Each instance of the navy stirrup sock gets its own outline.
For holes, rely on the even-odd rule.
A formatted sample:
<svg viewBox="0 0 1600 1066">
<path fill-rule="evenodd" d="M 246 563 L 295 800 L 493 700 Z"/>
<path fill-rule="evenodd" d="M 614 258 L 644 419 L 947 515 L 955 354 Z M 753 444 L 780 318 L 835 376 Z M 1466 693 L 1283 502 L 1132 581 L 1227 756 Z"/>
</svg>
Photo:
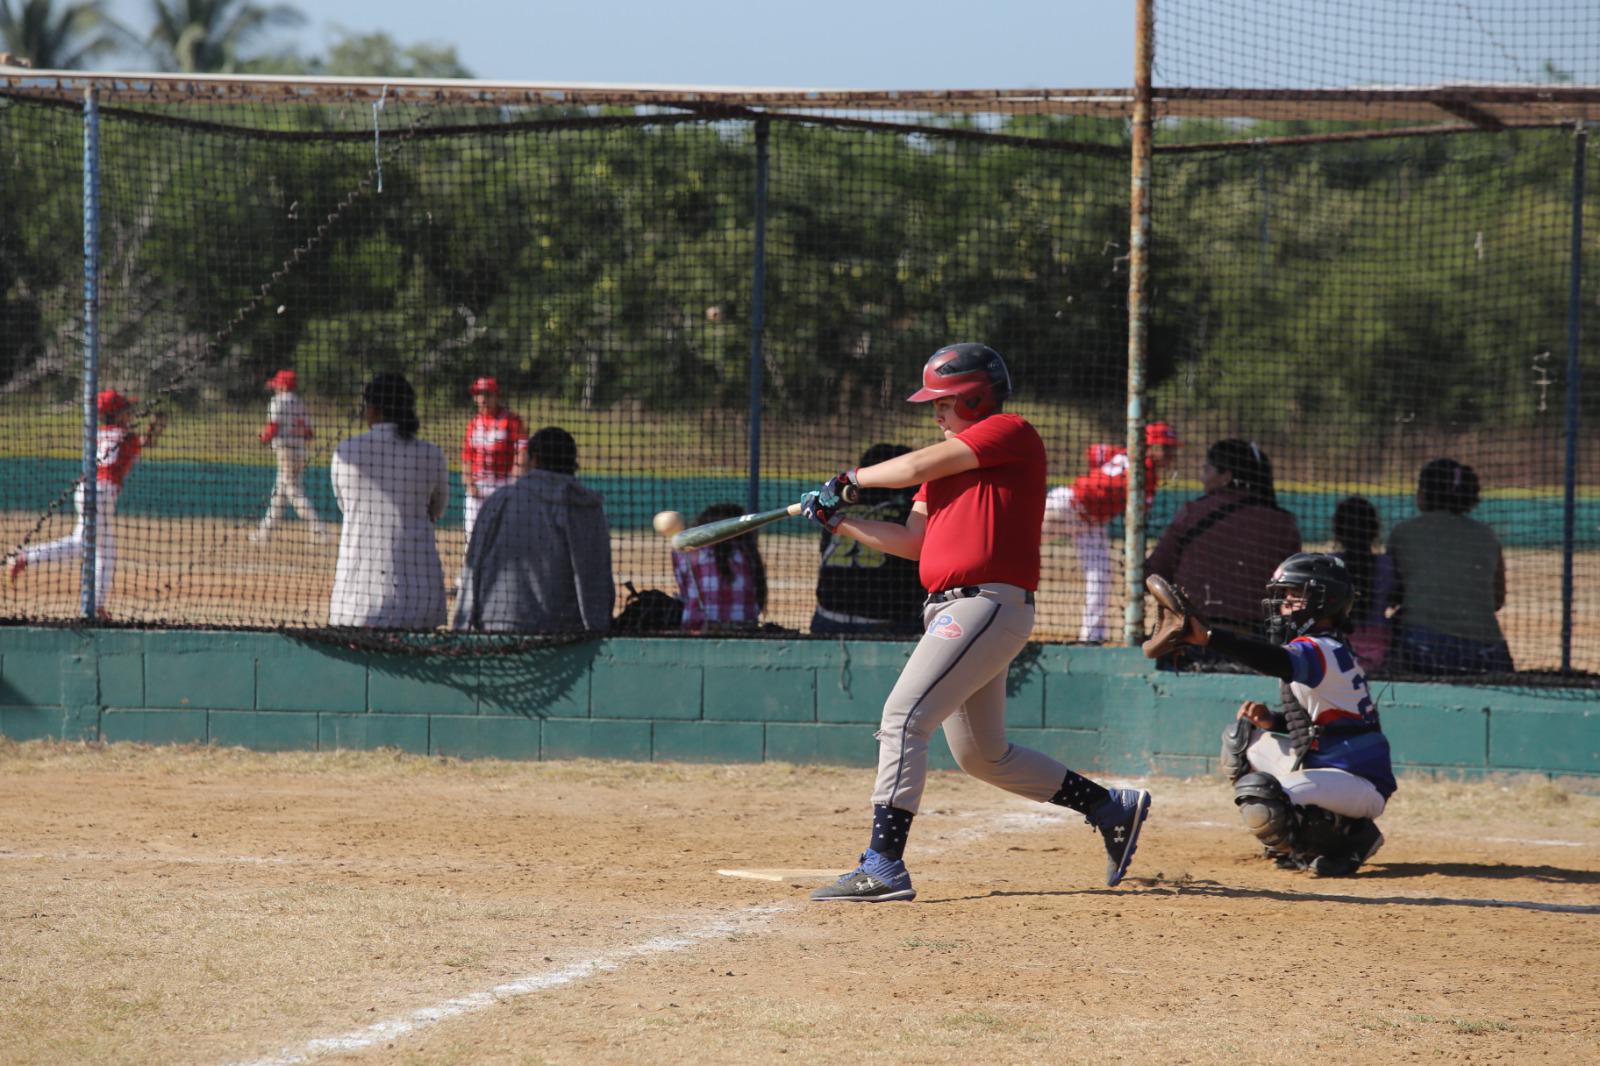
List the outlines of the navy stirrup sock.
<svg viewBox="0 0 1600 1066">
<path fill-rule="evenodd" d="M 891 806 L 875 805 L 870 850 L 891 860 L 900 860 L 903 855 L 910 827 L 914 814 Z"/>
<path fill-rule="evenodd" d="M 1068 770 L 1059 789 L 1049 802 L 1053 804 L 1067 807 L 1088 816 L 1092 810 L 1110 798 L 1110 793 L 1106 788 L 1072 771 Z"/>
</svg>

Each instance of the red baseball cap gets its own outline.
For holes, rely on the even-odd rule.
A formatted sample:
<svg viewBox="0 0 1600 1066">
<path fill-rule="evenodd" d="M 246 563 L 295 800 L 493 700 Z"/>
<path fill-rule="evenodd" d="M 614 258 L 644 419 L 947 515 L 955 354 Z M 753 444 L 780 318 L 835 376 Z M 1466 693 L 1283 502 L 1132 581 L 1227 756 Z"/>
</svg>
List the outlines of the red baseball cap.
<svg viewBox="0 0 1600 1066">
<path fill-rule="evenodd" d="M 470 387 L 469 393 L 473 395 L 493 393 L 497 394 L 499 390 L 497 379 L 486 376 L 477 378 Z"/>
<path fill-rule="evenodd" d="M 297 387 L 297 377 L 296 372 L 290 369 L 280 369 L 267 381 L 267 386 L 271 388 L 279 388 L 289 391 L 294 391 Z"/>
<path fill-rule="evenodd" d="M 135 399 L 124 396 L 114 389 L 105 389 L 98 393 L 96 400 L 97 411 L 99 416 L 104 419 L 113 417 L 139 401 Z"/>
<path fill-rule="evenodd" d="M 1145 428 L 1145 441 L 1147 445 L 1180 445 L 1181 441 L 1169 424 L 1164 422 L 1151 422 Z"/>
</svg>

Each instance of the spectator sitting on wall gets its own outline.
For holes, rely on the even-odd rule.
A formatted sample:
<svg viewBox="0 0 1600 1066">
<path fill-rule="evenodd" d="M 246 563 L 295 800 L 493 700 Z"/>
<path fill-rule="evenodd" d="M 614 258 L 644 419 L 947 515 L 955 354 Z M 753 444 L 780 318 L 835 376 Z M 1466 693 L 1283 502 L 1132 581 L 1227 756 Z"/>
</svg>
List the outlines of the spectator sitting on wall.
<svg viewBox="0 0 1600 1066">
<path fill-rule="evenodd" d="M 1253 442 L 1233 438 L 1216 441 L 1207 451 L 1202 468 L 1204 495 L 1182 506 L 1163 532 L 1146 562 L 1146 572 L 1157 574 L 1186 589 L 1212 624 L 1254 636 L 1264 636 L 1260 615 L 1260 590 L 1268 583 L 1278 562 L 1301 551 L 1301 536 L 1294 516 L 1277 504 L 1271 462 L 1263 450 Z M 1198 661 L 1207 658 L 1202 654 L 1193 656 Z"/>
<path fill-rule="evenodd" d="M 611 569 L 610 531 L 601 496 L 577 482 L 577 446 L 571 434 L 559 427 L 544 427 L 532 435 L 526 449 L 528 469 L 519 479 L 484 499 L 467 551 L 453 623 L 455 629 L 494 632 L 549 633 L 606 632 L 616 594 Z"/>
<path fill-rule="evenodd" d="M 1389 662 L 1392 669 L 1435 676 L 1511 672 L 1514 664 L 1495 613 L 1506 603 L 1506 570 L 1501 545 L 1491 527 L 1466 515 L 1479 503 L 1480 484 L 1474 469 L 1447 457 L 1426 463 L 1420 473 L 1416 498 L 1419 515 L 1395 525 L 1388 540 L 1388 553 L 1394 560 L 1397 584 L 1394 599 L 1399 606 Z"/>
<path fill-rule="evenodd" d="M 329 615 L 330 625 L 432 630 L 446 621 L 444 582 L 433 529 L 448 500 L 448 471 L 442 449 L 417 437 L 420 426 L 414 389 L 405 377 L 397 373 L 381 373 L 370 379 L 363 392 L 364 417 L 371 429 L 338 445 L 332 458 L 331 475 L 335 497 L 344 516 Z"/>
<path fill-rule="evenodd" d="M 757 533 L 753 531 L 712 546 L 673 553 L 673 566 L 680 600 L 684 604 L 682 626 L 687 631 L 701 633 L 722 629 L 755 629 L 766 606 L 768 589 L 765 565 L 757 541 Z M 736 503 L 715 503 L 702 510 L 691 525 L 699 525 L 741 515 L 745 510 Z"/>
<path fill-rule="evenodd" d="M 1332 522 L 1334 539 L 1338 549 L 1333 554 L 1344 563 L 1354 589 L 1354 600 L 1350 615 L 1352 627 L 1348 642 L 1365 669 L 1370 672 L 1383 666 L 1389 651 L 1391 628 L 1387 613 L 1395 582 L 1394 560 L 1386 554 L 1375 554 L 1372 549 L 1380 534 L 1380 520 L 1375 506 L 1363 496 L 1351 496 L 1340 501 L 1335 509 Z"/>
<path fill-rule="evenodd" d="M 917 561 L 893 556 L 848 537 L 837 537 L 825 527 L 821 532 L 821 557 L 816 590 L 817 604 L 810 626 L 811 633 L 834 635 L 861 634 L 916 636 L 922 631 L 921 619 L 926 593 L 920 581 Z M 846 517 L 904 524 L 913 504 L 912 490 L 862 488 L 858 502 L 840 510 Z M 906 446 L 878 442 L 867 449 L 860 458 L 860 467 L 871 466 L 910 452 Z"/>
</svg>

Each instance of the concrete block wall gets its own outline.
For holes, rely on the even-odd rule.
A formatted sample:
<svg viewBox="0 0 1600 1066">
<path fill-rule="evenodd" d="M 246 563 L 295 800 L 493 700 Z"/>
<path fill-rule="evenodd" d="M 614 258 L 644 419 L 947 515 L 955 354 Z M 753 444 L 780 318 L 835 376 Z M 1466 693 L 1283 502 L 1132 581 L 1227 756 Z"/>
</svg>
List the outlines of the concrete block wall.
<svg viewBox="0 0 1600 1066">
<path fill-rule="evenodd" d="M 475 658 L 381 655 L 270 633 L 50 629 L 0 628 L 0 736 L 118 742 L 218 744 L 264 750 L 393 749 L 440 756 L 539 759 L 590 757 L 642 760 L 874 764 L 879 711 L 911 649 L 908 643 L 686 639 L 617 639 Z M 1220 732 L 1243 698 L 1275 699 L 1276 681 L 1239 675 L 1178 675 L 1155 672 L 1136 650 L 1039 645 L 1028 648 L 1009 671 L 1007 721 L 1012 738 L 1089 773 L 1194 775 L 1214 771 Z M 1514 771 L 1600 776 L 1600 693 L 1516 688 L 1379 683 L 1376 695 L 1401 768 L 1464 775 Z M 935 740 L 934 765 L 954 766 L 941 740 Z"/>
</svg>

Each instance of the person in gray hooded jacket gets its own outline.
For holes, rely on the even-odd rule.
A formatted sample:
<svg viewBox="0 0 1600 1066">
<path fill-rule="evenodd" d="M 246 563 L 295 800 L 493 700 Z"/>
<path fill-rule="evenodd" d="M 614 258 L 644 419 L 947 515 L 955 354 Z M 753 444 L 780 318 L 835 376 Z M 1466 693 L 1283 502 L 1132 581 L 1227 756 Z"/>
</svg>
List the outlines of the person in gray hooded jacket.
<svg viewBox="0 0 1600 1066">
<path fill-rule="evenodd" d="M 601 496 L 576 481 L 577 445 L 567 430 L 547 426 L 533 434 L 527 445 L 527 472 L 484 502 L 469 542 L 453 622 L 456 630 L 492 632 L 545 633 L 606 632 L 616 594 L 611 569 L 610 531 Z"/>
</svg>

